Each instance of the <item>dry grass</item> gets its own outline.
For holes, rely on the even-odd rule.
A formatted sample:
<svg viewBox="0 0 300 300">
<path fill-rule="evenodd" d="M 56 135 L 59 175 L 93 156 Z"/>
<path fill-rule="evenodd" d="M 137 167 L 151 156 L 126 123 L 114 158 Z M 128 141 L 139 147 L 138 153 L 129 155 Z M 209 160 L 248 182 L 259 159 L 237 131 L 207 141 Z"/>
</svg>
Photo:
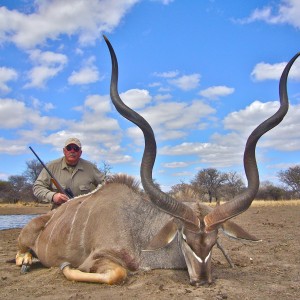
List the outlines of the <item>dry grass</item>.
<svg viewBox="0 0 300 300">
<path fill-rule="evenodd" d="M 297 199 L 293 200 L 280 200 L 276 201 L 270 200 L 254 200 L 251 205 L 251 207 L 265 207 L 270 206 L 274 207 L 279 206 L 299 206 L 300 204 L 300 199 Z M 211 203 L 204 202 L 209 206 L 213 207 L 217 204 L 215 202 Z M 221 204 L 225 203 L 221 201 Z"/>
<path fill-rule="evenodd" d="M 37 207 L 51 205 L 49 204 L 43 204 L 35 202 L 24 202 L 20 201 L 17 203 L 0 203 L 0 207 L 25 207 L 23 206 L 32 207 Z"/>
<path fill-rule="evenodd" d="M 255 200 L 253 201 L 251 206 L 256 207 L 273 206 L 296 206 L 300 205 L 300 199 L 296 199 L 298 200 L 280 200 L 276 201 L 266 200 Z"/>
</svg>

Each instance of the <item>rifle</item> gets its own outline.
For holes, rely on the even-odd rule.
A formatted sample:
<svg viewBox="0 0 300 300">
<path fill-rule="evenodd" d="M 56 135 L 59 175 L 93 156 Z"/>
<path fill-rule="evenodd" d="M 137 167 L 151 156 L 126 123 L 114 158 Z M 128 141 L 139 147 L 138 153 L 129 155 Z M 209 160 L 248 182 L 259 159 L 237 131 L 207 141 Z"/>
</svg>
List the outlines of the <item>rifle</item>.
<svg viewBox="0 0 300 300">
<path fill-rule="evenodd" d="M 74 198 L 74 195 L 70 188 L 66 188 L 65 190 L 55 178 L 54 176 L 43 162 L 32 148 L 30 145 L 29 148 L 39 161 L 48 173 L 49 174 L 51 178 L 51 182 L 55 185 L 59 192 L 65 194 L 69 199 Z"/>
</svg>

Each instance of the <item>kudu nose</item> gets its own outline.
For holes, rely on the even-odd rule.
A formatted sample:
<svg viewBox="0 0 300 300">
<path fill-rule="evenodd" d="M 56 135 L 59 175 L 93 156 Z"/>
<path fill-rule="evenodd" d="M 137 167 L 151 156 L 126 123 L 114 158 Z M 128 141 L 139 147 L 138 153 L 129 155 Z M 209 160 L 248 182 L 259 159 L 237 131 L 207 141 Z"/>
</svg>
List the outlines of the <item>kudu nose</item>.
<svg viewBox="0 0 300 300">
<path fill-rule="evenodd" d="M 207 274 L 204 270 L 204 273 L 203 270 L 198 278 L 190 278 L 190 284 L 197 287 L 205 285 L 211 285 L 213 282 L 211 274 Z"/>
<path fill-rule="evenodd" d="M 201 279 L 199 280 L 190 280 L 190 284 L 193 286 L 198 287 L 206 285 L 211 285 L 212 283 L 212 281 L 210 280 L 205 279 Z"/>
</svg>

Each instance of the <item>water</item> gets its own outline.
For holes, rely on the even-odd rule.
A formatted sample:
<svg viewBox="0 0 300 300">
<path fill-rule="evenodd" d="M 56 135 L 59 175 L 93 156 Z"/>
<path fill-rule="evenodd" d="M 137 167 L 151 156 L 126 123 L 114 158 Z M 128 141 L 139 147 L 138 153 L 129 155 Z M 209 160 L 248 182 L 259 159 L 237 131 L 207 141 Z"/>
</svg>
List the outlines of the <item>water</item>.
<svg viewBox="0 0 300 300">
<path fill-rule="evenodd" d="M 36 214 L 32 214 L 28 215 L 0 215 L 0 230 L 17 228 L 21 228 L 25 226 L 30 220 L 38 216 L 40 216 Z"/>
</svg>

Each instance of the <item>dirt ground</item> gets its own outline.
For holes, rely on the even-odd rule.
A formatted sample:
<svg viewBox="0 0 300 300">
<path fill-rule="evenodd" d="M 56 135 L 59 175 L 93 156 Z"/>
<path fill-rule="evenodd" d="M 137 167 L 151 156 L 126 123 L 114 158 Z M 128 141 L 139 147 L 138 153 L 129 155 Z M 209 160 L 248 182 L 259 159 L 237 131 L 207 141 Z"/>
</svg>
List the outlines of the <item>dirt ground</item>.
<svg viewBox="0 0 300 300">
<path fill-rule="evenodd" d="M 130 275 L 127 281 L 123 285 L 115 286 L 71 282 L 65 279 L 60 270 L 56 268 L 49 269 L 41 266 L 37 260 L 28 274 L 20 276 L 20 269 L 12 263 L 8 263 L 7 260 L 13 259 L 17 251 L 16 243 L 20 229 L 0 230 L 0 299 L 61 299 L 181 299 L 243 299 L 299 299 L 300 295 L 300 232 L 299 228 L 300 212 L 300 205 L 290 206 L 252 207 L 234 220 L 241 225 L 251 233 L 263 240 L 257 243 L 243 243 L 227 239 L 222 235 L 221 241 L 235 264 L 235 268 L 230 268 L 219 249 L 215 248 L 213 252 L 213 272 L 214 282 L 211 286 L 194 287 L 189 284 L 187 271 L 181 270 L 154 270 L 147 272 L 138 272 Z M 33 208 L 21 207 L 0 207 L 0 214 L 23 213 L 41 213 L 49 208 L 41 207 Z"/>
</svg>

